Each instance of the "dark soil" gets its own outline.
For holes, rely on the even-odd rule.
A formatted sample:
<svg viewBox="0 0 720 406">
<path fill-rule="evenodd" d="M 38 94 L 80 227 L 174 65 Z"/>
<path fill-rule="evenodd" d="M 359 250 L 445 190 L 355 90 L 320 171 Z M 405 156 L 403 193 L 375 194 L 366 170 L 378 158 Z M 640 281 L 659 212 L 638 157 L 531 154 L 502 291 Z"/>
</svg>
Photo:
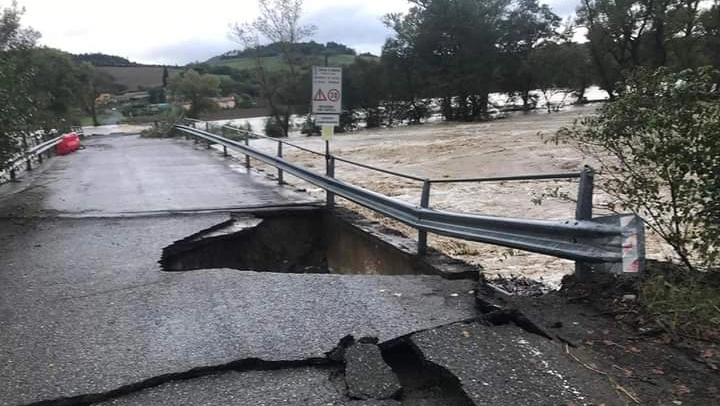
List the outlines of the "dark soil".
<svg viewBox="0 0 720 406">
<path fill-rule="evenodd" d="M 479 306 L 487 308 L 489 302 L 500 307 L 518 309 L 548 334 L 563 344 L 567 356 L 584 367 L 606 377 L 628 404 L 657 405 L 720 405 L 720 343 L 716 324 L 698 324 L 695 320 L 674 331 L 657 322 L 658 316 L 648 312 L 642 300 L 641 289 L 645 280 L 661 273 L 677 276 L 677 270 L 668 264 L 648 263 L 648 270 L 643 277 L 630 279 L 606 274 L 594 274 L 590 280 L 581 282 L 570 276 L 563 280 L 563 289 L 538 297 L 535 289 L 520 280 L 520 288 L 514 289 L 512 281 L 501 282 L 502 289 L 489 288 L 481 283 L 479 290 Z M 713 272 L 702 276 L 704 283 L 720 287 L 717 274 Z M 518 291 L 531 293 L 525 296 L 506 296 L 503 291 Z"/>
</svg>

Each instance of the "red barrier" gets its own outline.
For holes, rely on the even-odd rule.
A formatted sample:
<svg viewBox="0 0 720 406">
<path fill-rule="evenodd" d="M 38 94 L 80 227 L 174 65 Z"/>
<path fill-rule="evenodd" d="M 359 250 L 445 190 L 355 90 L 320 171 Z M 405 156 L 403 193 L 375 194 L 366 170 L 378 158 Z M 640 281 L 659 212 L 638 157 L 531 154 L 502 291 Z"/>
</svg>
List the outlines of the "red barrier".
<svg viewBox="0 0 720 406">
<path fill-rule="evenodd" d="M 77 150 L 80 146 L 80 142 L 79 137 L 75 132 L 72 132 L 64 135 L 61 141 L 57 146 L 56 151 L 58 155 L 63 155 L 68 154 Z"/>
</svg>

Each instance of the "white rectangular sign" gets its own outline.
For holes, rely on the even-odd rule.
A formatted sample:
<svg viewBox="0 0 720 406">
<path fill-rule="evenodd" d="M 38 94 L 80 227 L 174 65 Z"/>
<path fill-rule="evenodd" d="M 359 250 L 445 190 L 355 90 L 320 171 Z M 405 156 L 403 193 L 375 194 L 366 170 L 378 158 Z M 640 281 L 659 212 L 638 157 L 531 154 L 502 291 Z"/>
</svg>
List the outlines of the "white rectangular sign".
<svg viewBox="0 0 720 406">
<path fill-rule="evenodd" d="M 316 114 L 340 114 L 342 107 L 342 68 L 336 67 L 327 67 L 313 66 L 312 112 Z"/>
<path fill-rule="evenodd" d="M 340 126 L 339 114 L 315 114 L 315 124 L 318 126 L 323 126 L 327 125 L 334 126 Z"/>
</svg>

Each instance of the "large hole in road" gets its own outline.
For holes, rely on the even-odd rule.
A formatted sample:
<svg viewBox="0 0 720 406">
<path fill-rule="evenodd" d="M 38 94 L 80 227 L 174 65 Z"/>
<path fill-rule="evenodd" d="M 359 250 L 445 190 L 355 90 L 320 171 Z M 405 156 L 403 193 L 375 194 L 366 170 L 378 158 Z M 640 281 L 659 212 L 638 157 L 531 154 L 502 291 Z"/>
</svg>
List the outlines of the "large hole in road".
<svg viewBox="0 0 720 406">
<path fill-rule="evenodd" d="M 233 213 L 229 220 L 176 242 L 164 249 L 160 263 L 164 271 L 181 271 L 216 268 L 229 268 L 262 272 L 301 273 L 366 274 L 376 275 L 433 274 L 452 279 L 478 279 L 478 268 L 435 252 L 422 256 L 415 255 L 413 241 L 344 209 L 328 210 L 315 206 L 294 206 L 290 207 L 249 209 Z"/>
</svg>

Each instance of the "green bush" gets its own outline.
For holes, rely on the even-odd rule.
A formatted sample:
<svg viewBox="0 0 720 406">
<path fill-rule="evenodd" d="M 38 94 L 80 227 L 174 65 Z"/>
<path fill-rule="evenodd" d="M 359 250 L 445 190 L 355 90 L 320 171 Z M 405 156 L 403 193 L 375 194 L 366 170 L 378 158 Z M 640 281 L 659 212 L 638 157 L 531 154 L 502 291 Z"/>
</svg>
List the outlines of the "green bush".
<svg viewBox="0 0 720 406">
<path fill-rule="evenodd" d="M 183 119 L 185 118 L 184 111 L 180 108 L 176 108 L 162 113 L 157 121 L 154 121 L 153 126 L 141 132 L 141 137 L 146 138 L 168 138 L 174 136 L 174 129 L 175 125 L 181 124 Z"/>
<path fill-rule="evenodd" d="M 275 118 L 268 118 L 265 122 L 265 134 L 270 137 L 281 138 L 285 136 L 284 132 L 281 125 L 277 121 Z"/>
<path fill-rule="evenodd" d="M 662 68 L 654 72 L 640 70 L 628 76 L 625 90 L 616 101 L 605 105 L 597 115 L 585 118 L 570 128 L 563 128 L 557 134 L 556 140 L 574 143 L 581 151 L 600 162 L 599 186 L 620 204 L 616 209 L 630 210 L 642 216 L 648 226 L 672 246 L 685 265 L 691 268 L 718 266 L 720 237 L 720 90 L 718 86 L 718 71 L 711 68 L 703 68 L 675 73 Z"/>
</svg>

